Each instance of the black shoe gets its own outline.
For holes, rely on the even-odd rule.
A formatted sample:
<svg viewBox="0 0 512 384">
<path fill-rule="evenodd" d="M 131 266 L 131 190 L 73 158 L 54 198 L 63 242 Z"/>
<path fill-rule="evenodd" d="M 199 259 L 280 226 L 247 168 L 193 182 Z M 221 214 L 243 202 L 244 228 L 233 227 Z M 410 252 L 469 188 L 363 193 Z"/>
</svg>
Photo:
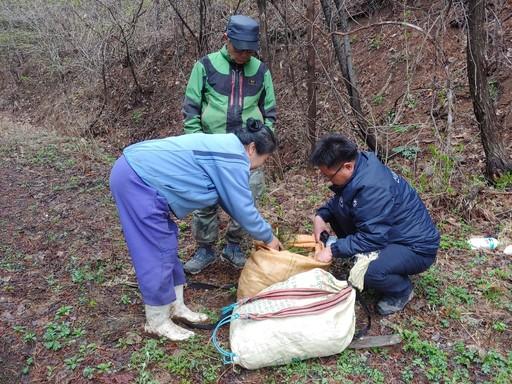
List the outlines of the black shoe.
<svg viewBox="0 0 512 384">
<path fill-rule="evenodd" d="M 414 297 L 414 293 L 412 290 L 408 295 L 400 297 L 385 297 L 377 303 L 377 310 L 379 314 L 384 315 L 389 315 L 402 310 L 412 299 Z"/>
<path fill-rule="evenodd" d="M 184 266 L 184 270 L 188 273 L 192 274 L 196 274 L 200 272 L 205 268 L 214 262 L 216 259 L 215 253 L 211 247 L 205 247 L 201 246 L 203 247 L 199 247 L 194 255 Z"/>
<path fill-rule="evenodd" d="M 222 252 L 222 259 L 227 261 L 235 267 L 235 268 L 240 269 L 244 267 L 246 260 L 246 256 L 242 251 L 240 245 L 236 243 L 228 243 L 224 248 Z"/>
</svg>

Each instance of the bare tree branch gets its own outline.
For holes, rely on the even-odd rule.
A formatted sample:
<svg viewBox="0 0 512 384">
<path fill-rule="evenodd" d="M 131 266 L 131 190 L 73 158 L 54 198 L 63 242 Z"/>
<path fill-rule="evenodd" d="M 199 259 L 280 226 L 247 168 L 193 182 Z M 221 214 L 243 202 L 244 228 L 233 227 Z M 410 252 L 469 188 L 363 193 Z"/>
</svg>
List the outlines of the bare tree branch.
<svg viewBox="0 0 512 384">
<path fill-rule="evenodd" d="M 192 36 L 196 42 L 197 49 L 199 54 L 200 50 L 201 44 L 199 39 L 193 31 L 186 22 L 176 6 L 173 2 L 172 0 L 168 0 L 170 5 L 173 9 L 182 23 Z"/>
</svg>

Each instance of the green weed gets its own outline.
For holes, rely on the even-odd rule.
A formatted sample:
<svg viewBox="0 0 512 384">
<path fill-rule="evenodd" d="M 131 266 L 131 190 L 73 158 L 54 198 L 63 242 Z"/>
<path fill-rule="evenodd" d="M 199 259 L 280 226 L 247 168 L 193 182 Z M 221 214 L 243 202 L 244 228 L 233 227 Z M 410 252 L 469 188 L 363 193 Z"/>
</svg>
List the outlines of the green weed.
<svg viewBox="0 0 512 384">
<path fill-rule="evenodd" d="M 337 361 L 336 366 L 337 372 L 342 374 L 344 376 L 349 376 L 354 375 L 361 376 L 369 378 L 372 383 L 384 383 L 384 376 L 380 370 L 372 368 L 368 364 L 367 357 L 363 355 L 359 355 L 351 350 L 344 350 L 340 355 Z"/>
<path fill-rule="evenodd" d="M 96 370 L 101 373 L 108 373 L 111 371 L 112 367 L 112 363 L 111 362 L 107 362 L 105 363 L 101 363 L 96 366 Z"/>
<path fill-rule="evenodd" d="M 495 80 L 489 80 L 488 82 L 488 86 L 489 94 L 492 100 L 495 101 L 498 99 L 499 93 L 498 82 Z"/>
<path fill-rule="evenodd" d="M 371 38 L 369 44 L 369 50 L 378 50 L 381 46 L 381 40 L 380 36 L 376 36 L 376 37 Z"/>
<path fill-rule="evenodd" d="M 43 344 L 47 349 L 55 351 L 62 349 L 62 340 L 65 340 L 69 338 L 71 334 L 71 331 L 68 323 L 50 323 L 46 328 L 45 332 L 43 336 Z"/>
<path fill-rule="evenodd" d="M 88 366 L 84 368 L 82 372 L 83 377 L 89 379 L 89 380 L 93 378 L 95 372 L 95 368 L 93 367 Z"/>
<path fill-rule="evenodd" d="M 82 357 L 78 355 L 75 355 L 71 357 L 63 360 L 66 366 L 69 370 L 75 370 L 83 360 L 83 357 Z"/>
<path fill-rule="evenodd" d="M 469 245 L 465 239 L 460 239 L 448 234 L 442 234 L 441 236 L 440 245 L 440 249 L 448 250 L 449 249 L 455 249 L 466 250 L 470 248 Z"/>
<path fill-rule="evenodd" d="M 100 285 L 105 279 L 104 275 L 105 273 L 105 267 L 102 262 L 98 262 L 94 264 L 96 265 L 86 264 L 81 266 L 71 265 L 70 270 L 71 280 L 77 284 L 81 284 L 85 282 L 94 282 Z"/>
<path fill-rule="evenodd" d="M 24 342 L 29 343 L 34 343 L 38 340 L 37 339 L 35 332 L 31 331 L 27 331 L 27 328 L 21 325 L 16 325 L 11 328 L 17 333 L 17 334 L 22 335 L 23 339 Z"/>
<path fill-rule="evenodd" d="M 30 371 L 31 366 L 32 367 L 34 363 L 34 359 L 32 355 L 25 360 L 25 363 L 22 369 L 22 374 L 27 376 Z"/>
<path fill-rule="evenodd" d="M 454 193 L 454 189 L 451 184 L 451 181 L 455 166 L 455 161 L 453 155 L 445 153 L 435 146 L 430 144 L 428 148 L 431 155 L 430 164 L 428 168 L 429 170 L 429 175 L 425 175 L 425 180 L 429 181 L 427 182 L 425 191 L 431 191 L 437 193 L 447 193 L 451 194 Z M 460 152 L 462 148 L 455 148 L 455 152 Z"/>
<path fill-rule="evenodd" d="M 438 269 L 435 267 L 433 267 L 422 273 L 420 278 L 417 282 L 417 287 L 419 291 L 423 293 L 429 303 L 430 304 L 436 306 L 441 304 L 441 299 L 438 287 L 442 286 L 441 285 L 441 280 Z"/>
<path fill-rule="evenodd" d="M 455 342 L 453 347 L 456 354 L 454 358 L 455 362 L 469 369 L 472 365 L 480 363 L 479 354 L 478 356 L 478 352 L 475 348 L 470 349 L 465 346 L 462 341 Z"/>
<path fill-rule="evenodd" d="M 408 384 L 413 382 L 414 374 L 414 373 L 411 367 L 405 367 L 405 368 L 402 372 L 401 377 L 404 382 Z"/>
<path fill-rule="evenodd" d="M 501 300 L 503 294 L 500 288 L 496 283 L 485 278 L 482 278 L 477 281 L 477 285 L 478 289 L 482 292 L 483 296 L 490 302 L 495 304 L 499 304 Z"/>
<path fill-rule="evenodd" d="M 421 358 L 418 362 L 420 368 L 425 369 L 425 375 L 429 380 L 438 382 L 444 378 L 448 371 L 448 365 L 446 353 L 428 341 L 421 340 L 416 330 L 414 331 L 403 330 L 401 333 L 404 343 L 403 350 L 407 352 L 412 351 L 418 354 Z"/>
<path fill-rule="evenodd" d="M 444 301 L 445 305 L 452 304 L 465 304 L 472 305 L 474 302 L 474 297 L 468 292 L 467 288 L 451 285 L 446 288 L 445 293 Z"/>
<path fill-rule="evenodd" d="M 480 251 L 476 251 L 478 252 L 476 256 L 475 257 L 471 259 L 469 264 L 471 268 L 473 268 L 477 266 L 485 264 L 487 261 L 487 257 L 485 253 Z"/>
<path fill-rule="evenodd" d="M 419 147 L 415 146 L 398 146 L 393 148 L 392 147 L 392 152 L 398 154 L 407 159 L 411 160 L 416 159 L 417 155 L 421 150 Z"/>
<path fill-rule="evenodd" d="M 497 268 L 493 269 L 488 272 L 489 277 L 495 277 L 505 281 L 512 278 L 512 270 L 509 269 L 509 270 Z"/>
<path fill-rule="evenodd" d="M 136 124 L 138 124 L 142 122 L 143 116 L 143 111 L 139 110 L 135 110 L 134 112 L 133 110 L 131 117 L 132 117 L 132 121 Z"/>
<path fill-rule="evenodd" d="M 142 349 L 133 353 L 130 358 L 130 366 L 134 368 L 138 371 L 137 383 L 146 384 L 153 383 L 154 381 L 151 374 L 147 369 L 151 364 L 157 363 L 162 361 L 167 356 L 163 349 L 159 347 L 159 341 L 154 339 L 146 340 L 146 343 Z"/>
<path fill-rule="evenodd" d="M 446 105 L 447 101 L 447 93 L 446 89 L 443 88 L 437 92 L 437 98 L 440 106 L 442 107 Z"/>
<path fill-rule="evenodd" d="M 495 321 L 492 327 L 493 329 L 494 330 L 501 333 L 506 331 L 507 327 L 508 326 L 504 323 L 500 321 Z"/>
<path fill-rule="evenodd" d="M 33 343 L 37 340 L 35 332 L 31 331 L 29 331 L 25 333 L 23 337 L 23 340 L 28 343 Z"/>
<path fill-rule="evenodd" d="M 9 272 L 14 272 L 21 271 L 25 268 L 23 262 L 25 255 L 18 251 L 16 251 L 5 245 L 0 245 L 0 254 L 2 254 L 2 258 L 0 260 L 0 270 L 5 270 Z"/>
<path fill-rule="evenodd" d="M 85 330 L 81 328 L 72 328 L 68 322 L 64 321 L 59 322 L 55 321 L 48 324 L 45 329 L 45 333 L 43 335 L 43 345 L 48 349 L 54 351 L 60 350 L 64 345 L 85 335 Z M 55 320 L 58 320 L 71 314 L 72 306 L 63 306 L 58 309 L 55 316 Z"/>
<path fill-rule="evenodd" d="M 195 378 L 191 375 L 199 375 L 202 383 L 213 383 L 217 381 L 219 372 L 221 365 L 218 353 L 210 343 L 204 344 L 201 337 L 195 337 L 186 341 L 179 352 L 170 356 L 166 356 L 163 360 L 163 364 L 164 368 L 183 379 L 192 380 Z M 185 372 L 184 369 L 185 366 L 189 368 Z"/>
<path fill-rule="evenodd" d="M 409 94 L 406 98 L 405 103 L 406 107 L 410 109 L 412 109 L 416 108 L 417 104 L 417 100 L 413 97 L 410 95 Z"/>
<path fill-rule="evenodd" d="M 508 172 L 499 177 L 496 181 L 495 184 L 496 189 L 504 191 L 505 190 L 512 188 L 512 172 Z"/>
<path fill-rule="evenodd" d="M 377 94 L 379 95 L 375 95 L 372 99 L 372 103 L 376 106 L 383 104 L 384 100 L 384 96 L 381 94 Z"/>
<path fill-rule="evenodd" d="M 392 124 L 390 127 L 390 128 L 393 132 L 400 133 L 404 133 L 417 128 L 417 125 L 413 124 L 408 125 L 396 124 Z"/>
<path fill-rule="evenodd" d="M 482 362 L 481 371 L 486 374 L 489 374 L 493 376 L 493 383 L 500 384 L 507 384 L 511 382 L 512 376 L 512 352 L 509 352 L 506 358 L 502 355 L 494 350 L 487 351 L 487 353 Z"/>
</svg>

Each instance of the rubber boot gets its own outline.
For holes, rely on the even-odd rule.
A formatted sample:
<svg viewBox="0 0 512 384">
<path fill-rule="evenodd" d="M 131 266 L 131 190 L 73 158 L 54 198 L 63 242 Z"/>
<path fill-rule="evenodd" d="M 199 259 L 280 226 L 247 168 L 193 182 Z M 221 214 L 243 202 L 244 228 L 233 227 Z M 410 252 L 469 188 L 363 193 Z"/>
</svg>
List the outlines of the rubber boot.
<svg viewBox="0 0 512 384">
<path fill-rule="evenodd" d="M 145 305 L 146 321 L 145 328 L 144 326 L 145 331 L 151 333 L 166 337 L 171 340 L 175 341 L 186 340 L 194 335 L 194 333 L 173 323 L 170 319 L 171 304 L 160 306 Z"/>
<path fill-rule="evenodd" d="M 184 299 L 183 294 L 184 285 L 179 285 L 174 287 L 175 289 L 176 299 L 171 305 L 171 318 L 182 318 L 191 322 L 196 323 L 200 322 L 204 322 L 208 320 L 208 316 L 202 313 L 194 312 L 187 307 L 184 303 Z"/>
</svg>

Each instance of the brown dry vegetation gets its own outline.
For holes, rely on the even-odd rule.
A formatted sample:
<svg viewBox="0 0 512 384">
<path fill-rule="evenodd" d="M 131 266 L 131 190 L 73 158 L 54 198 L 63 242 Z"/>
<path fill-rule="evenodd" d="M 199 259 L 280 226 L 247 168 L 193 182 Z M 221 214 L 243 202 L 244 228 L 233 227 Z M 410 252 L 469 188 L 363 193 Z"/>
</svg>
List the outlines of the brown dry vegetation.
<svg viewBox="0 0 512 384">
<path fill-rule="evenodd" d="M 451 382 L 510 382 L 512 377 L 511 298 L 512 271 L 510 259 L 501 252 L 469 251 L 464 241 L 472 235 L 495 235 L 505 244 L 512 244 L 512 180 L 505 178 L 495 187 L 488 186 L 482 176 L 485 160 L 467 86 L 464 28 L 464 12 L 458 2 L 444 15 L 442 2 L 389 3 L 351 21 L 351 29 L 383 20 L 408 21 L 430 32 L 448 60 L 447 71 L 441 64 L 441 58 L 422 34 L 392 24 L 365 29 L 351 35 L 354 60 L 369 125 L 376 130 L 389 165 L 409 179 L 419 191 L 442 233 L 442 245 L 435 268 L 415 278 L 417 297 L 403 313 L 384 319 L 374 313 L 373 335 L 401 332 L 404 342 L 392 348 L 355 352 L 251 372 L 224 366 L 202 330 L 194 340 L 181 344 L 157 340 L 142 331 L 142 305 L 108 188 L 109 167 L 125 145 L 141 139 L 181 133 L 181 102 L 190 67 L 198 56 L 195 43 L 166 2 L 147 2 L 129 47 L 141 92 L 137 90 L 114 22 L 108 22 L 100 2 L 75 2 L 64 6 L 59 2 L 37 1 L 28 3 L 43 12 L 59 12 L 69 17 L 52 26 L 49 13 L 46 24 L 27 11 L 23 20 L 7 0 L 1 8 L 2 68 L 0 72 L 0 166 L 3 171 L 0 200 L 0 382 L 54 383 L 205 382 L 237 383 L 306 382 Z M 306 137 L 305 11 L 302 2 L 276 1 L 280 13 L 267 4 L 272 72 L 278 100 L 280 149 L 267 167 L 268 187 L 261 205 L 263 215 L 285 236 L 311 231 L 311 214 L 329 194 L 321 179 L 305 165 L 309 147 Z M 490 85 L 503 127 L 502 137 L 510 158 L 512 151 L 512 79 L 510 72 L 512 57 L 512 8 L 508 2 L 495 2 L 493 10 L 502 24 L 490 22 Z M 341 76 L 320 16 L 314 48 L 317 52 L 318 126 L 320 133 L 339 131 L 356 138 Z M 225 16 L 234 10 L 237 2 L 210 1 L 208 48 L 219 48 Z M 218 308 L 234 300 L 230 291 L 187 291 L 187 301 L 215 317 Z M 219 261 L 198 278 L 218 284 L 236 282 L 239 272 Z M 194 249 L 188 219 L 181 222 L 181 257 L 188 260 Z M 448 73 L 455 95 L 453 128 L 447 126 L 446 85 Z M 180 10 L 196 32 L 194 4 L 181 4 Z M 257 16 L 256 4 L 243 1 L 241 11 Z M 48 37 L 48 45 L 34 45 L 35 36 Z M 290 37 L 283 20 L 284 11 L 293 32 Z M 102 62 L 105 66 L 106 93 L 102 78 Z M 106 60 L 97 52 L 104 43 Z M 159 9 L 161 28 L 155 27 Z M 137 10 L 127 7 L 128 17 Z M 226 346 L 227 332 L 220 337 Z M 23 36 L 24 25 L 31 33 Z"/>
</svg>

